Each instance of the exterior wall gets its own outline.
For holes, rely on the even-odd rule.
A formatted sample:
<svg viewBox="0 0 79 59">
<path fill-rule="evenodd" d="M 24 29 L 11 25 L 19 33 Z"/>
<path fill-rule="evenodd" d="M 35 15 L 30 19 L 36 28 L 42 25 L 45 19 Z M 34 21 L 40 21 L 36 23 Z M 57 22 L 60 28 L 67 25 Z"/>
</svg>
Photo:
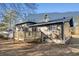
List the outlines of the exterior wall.
<svg viewBox="0 0 79 59">
<path fill-rule="evenodd" d="M 69 23 L 70 22 L 65 22 L 64 25 L 64 40 L 69 40 L 71 36 L 71 29 Z"/>
<path fill-rule="evenodd" d="M 16 26 L 16 29 L 14 33 L 14 39 L 17 40 L 19 39 L 18 33 L 19 35 L 18 30 L 19 30 Z"/>
<path fill-rule="evenodd" d="M 74 22 L 74 26 L 73 31 L 75 35 L 79 35 L 79 16 L 75 16 L 74 18 L 73 16 Z"/>
<path fill-rule="evenodd" d="M 58 44 L 62 44 L 62 39 L 63 41 L 62 35 L 63 37 L 63 33 L 62 30 L 63 32 L 62 27 L 63 29 L 62 24 L 58 24 L 56 25 L 52 25 L 52 38 L 53 42 Z"/>
<path fill-rule="evenodd" d="M 61 43 L 61 41 L 63 40 L 62 37 L 63 32 L 62 34 L 61 24 L 54 24 L 56 25 L 51 25 L 39 27 L 38 28 L 42 33 L 42 41 L 50 42 Z"/>
<path fill-rule="evenodd" d="M 24 32 L 22 28 L 19 28 L 17 26 L 14 34 L 14 38 L 16 42 L 20 41 L 24 41 Z"/>
<path fill-rule="evenodd" d="M 16 42 L 20 41 L 25 42 L 30 42 L 39 40 L 41 38 L 41 34 L 38 30 L 37 32 L 37 28 L 31 27 L 32 28 L 27 27 L 29 26 L 23 27 L 25 25 L 18 25 L 20 26 L 16 26 L 16 29 L 14 34 L 14 38 Z"/>
<path fill-rule="evenodd" d="M 17 25 L 15 30 L 14 37 L 14 38 L 16 42 L 19 41 L 23 41 L 24 43 L 25 36 L 24 32 L 25 34 L 25 27 L 28 27 L 27 24 L 22 24 L 24 25 Z"/>
<path fill-rule="evenodd" d="M 32 28 L 28 28 L 28 31 L 24 34 L 26 34 L 25 41 L 28 42 L 37 41 L 39 38 L 40 40 L 41 34 L 37 29 L 38 28 L 30 27 Z"/>
</svg>

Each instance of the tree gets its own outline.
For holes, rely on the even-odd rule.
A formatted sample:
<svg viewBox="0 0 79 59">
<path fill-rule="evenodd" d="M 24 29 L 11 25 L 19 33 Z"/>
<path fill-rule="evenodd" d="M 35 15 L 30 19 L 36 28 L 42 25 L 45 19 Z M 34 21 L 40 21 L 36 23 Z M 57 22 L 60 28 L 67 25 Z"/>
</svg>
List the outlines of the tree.
<svg viewBox="0 0 79 59">
<path fill-rule="evenodd" d="M 17 18 L 17 12 L 14 10 L 7 10 L 5 14 L 4 13 L 3 22 L 6 23 L 7 23 L 7 27 L 10 29 L 12 29 L 13 24 L 14 20 L 15 22 Z"/>
<path fill-rule="evenodd" d="M 12 26 L 16 24 L 15 23 L 19 22 L 19 20 L 21 20 L 25 21 L 28 14 L 34 13 L 34 9 L 35 11 L 37 9 L 37 5 L 33 3 L 29 3 L 19 4 L 15 3 L 17 4 L 4 4 L 0 4 L 0 8 L 2 9 L 3 13 L 2 15 L 3 17 L 2 23 L 0 25 L 1 27 L 0 28 L 5 28 L 6 29 L 10 28 L 10 29 L 14 27 Z M 10 6 L 8 7 L 7 5 L 8 5 Z M 19 8 L 20 7 L 22 8 Z M 27 8 L 28 8 L 28 9 L 27 10 Z M 22 9 L 22 10 L 21 11 L 21 9 Z M 2 10 L 0 10 L 0 11 L 1 11 Z M 17 21 L 16 22 L 16 20 L 17 20 Z M 5 23 L 6 23 L 6 24 L 5 25 Z M 5 26 L 2 26 L 3 25 Z"/>
<path fill-rule="evenodd" d="M 36 10 L 38 5 L 34 3 L 25 3 L 25 5 L 29 8 L 28 12 L 31 13 L 35 13 L 35 9 Z"/>
<path fill-rule="evenodd" d="M 0 31 L 3 31 L 7 29 L 8 28 L 7 23 L 0 23 Z"/>
</svg>

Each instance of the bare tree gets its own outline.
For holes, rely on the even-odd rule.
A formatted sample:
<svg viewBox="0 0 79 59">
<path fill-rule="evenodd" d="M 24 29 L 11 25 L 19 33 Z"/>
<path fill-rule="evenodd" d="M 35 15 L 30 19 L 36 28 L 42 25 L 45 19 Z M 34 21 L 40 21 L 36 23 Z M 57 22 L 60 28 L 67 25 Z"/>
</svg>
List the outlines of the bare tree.
<svg viewBox="0 0 79 59">
<path fill-rule="evenodd" d="M 8 26 L 7 24 L 8 28 L 10 28 L 11 30 L 13 23 L 11 22 L 16 21 L 18 15 L 16 11 L 14 10 L 7 10 L 5 14 L 4 13 L 3 22 L 4 22 L 8 24 Z"/>
<path fill-rule="evenodd" d="M 16 23 L 20 21 L 18 20 L 22 20 L 25 21 L 28 14 L 34 13 L 37 8 L 37 5 L 34 3 L 25 3 L 19 4 L 21 3 L 17 4 L 19 3 L 12 4 L 14 3 L 11 4 L 7 3 L 9 4 L 2 3 L 4 4 L 0 4 L 0 7 L 3 12 L 2 14 L 3 18 L 2 22 L 7 23 L 5 24 L 1 23 L 0 25 L 2 26 L 0 27 L 7 27 L 8 25 L 8 28 L 12 28 L 13 24 L 13 22 Z M 7 26 L 3 26 L 1 24 L 6 25 Z M 7 6 L 8 5 L 10 6 Z M 22 10 L 21 11 L 21 9 L 22 9 Z M 17 20 L 17 21 L 16 22 L 16 20 Z"/>
</svg>

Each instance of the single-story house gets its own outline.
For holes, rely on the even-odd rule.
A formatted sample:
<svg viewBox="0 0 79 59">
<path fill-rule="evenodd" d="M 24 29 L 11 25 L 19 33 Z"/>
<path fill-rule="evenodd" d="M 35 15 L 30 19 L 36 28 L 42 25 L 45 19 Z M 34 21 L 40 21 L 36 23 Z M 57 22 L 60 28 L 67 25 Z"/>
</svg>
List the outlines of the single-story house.
<svg viewBox="0 0 79 59">
<path fill-rule="evenodd" d="M 48 21 L 50 20 L 47 20 L 48 18 L 46 14 L 44 19 L 47 21 L 43 22 L 36 22 L 38 23 L 34 22 L 23 22 L 25 23 L 16 24 L 15 37 L 14 37 L 16 41 L 20 41 L 18 40 L 22 41 L 29 42 L 35 41 L 46 42 L 52 42 L 60 44 L 65 44 L 71 37 L 71 27 L 73 27 L 73 19 L 69 17 L 70 18 L 65 18 L 65 17 L 60 19 L 52 20 Z"/>
</svg>

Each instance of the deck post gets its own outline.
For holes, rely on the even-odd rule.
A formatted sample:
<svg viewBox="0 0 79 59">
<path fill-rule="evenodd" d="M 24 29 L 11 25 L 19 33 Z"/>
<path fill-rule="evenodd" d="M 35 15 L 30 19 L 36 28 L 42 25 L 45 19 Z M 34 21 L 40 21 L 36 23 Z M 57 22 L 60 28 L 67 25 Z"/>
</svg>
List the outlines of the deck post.
<svg viewBox="0 0 79 59">
<path fill-rule="evenodd" d="M 64 23 L 62 23 L 61 26 L 61 30 L 62 40 L 64 40 Z"/>
<path fill-rule="evenodd" d="M 43 42 L 43 36 L 41 32 L 41 40 L 39 41 Z"/>
</svg>

